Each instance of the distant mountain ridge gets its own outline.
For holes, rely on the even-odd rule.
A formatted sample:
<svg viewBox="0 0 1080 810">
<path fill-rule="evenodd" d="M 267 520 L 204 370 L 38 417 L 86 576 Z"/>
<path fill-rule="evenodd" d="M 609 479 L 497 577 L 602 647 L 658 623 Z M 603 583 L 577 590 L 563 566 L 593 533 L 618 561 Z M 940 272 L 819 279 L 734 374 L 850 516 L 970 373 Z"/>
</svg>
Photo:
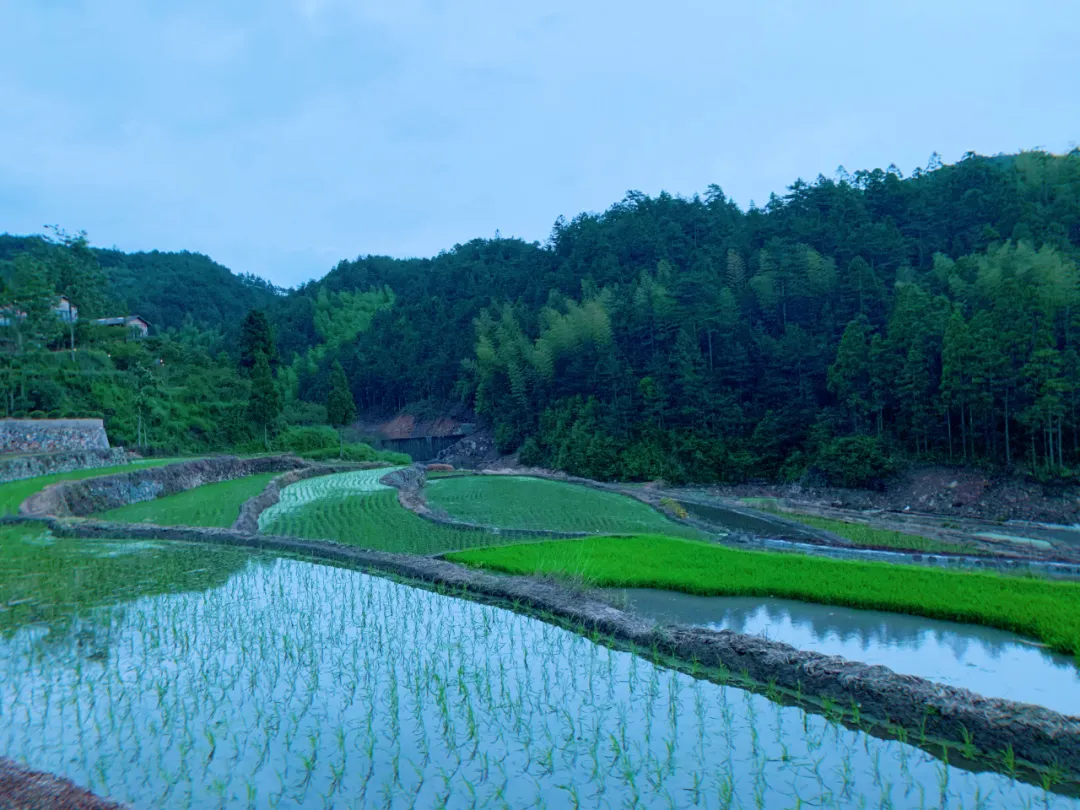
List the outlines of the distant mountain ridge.
<svg viewBox="0 0 1080 810">
<path fill-rule="evenodd" d="M 138 315 L 147 320 L 155 331 L 181 327 L 189 317 L 197 327 L 233 333 L 249 310 L 265 308 L 282 292 L 269 282 L 255 276 L 236 274 L 203 254 L 186 251 L 176 252 L 153 251 L 128 253 L 114 249 L 92 248 L 108 280 L 107 296 L 127 314 Z M 40 236 L 19 236 L 0 233 L 0 269 L 20 253 L 42 254 L 51 249 L 50 243 Z"/>
</svg>

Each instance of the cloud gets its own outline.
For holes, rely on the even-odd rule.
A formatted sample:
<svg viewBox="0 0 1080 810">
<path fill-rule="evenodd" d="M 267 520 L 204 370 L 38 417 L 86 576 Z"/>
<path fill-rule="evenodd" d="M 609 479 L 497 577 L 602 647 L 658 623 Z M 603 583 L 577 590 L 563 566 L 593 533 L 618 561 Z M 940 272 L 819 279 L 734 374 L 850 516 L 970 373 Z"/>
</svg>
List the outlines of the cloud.
<svg viewBox="0 0 1080 810">
<path fill-rule="evenodd" d="M 991 152 L 1041 144 L 1060 150 L 1080 131 L 1080 109 L 1061 100 L 1080 96 L 1080 61 L 1067 33 L 1079 12 L 1065 1 L 1035 3 L 1054 28 L 1021 26 L 1005 2 L 871 6 L 848 0 L 822 7 L 802 3 L 728 4 L 691 0 L 662 6 L 641 2 L 511 4 L 492 0 L 365 2 L 354 0 L 277 0 L 254 9 L 238 0 L 163 5 L 124 0 L 86 0 L 65 4 L 0 4 L 0 22 L 9 46 L 0 56 L 0 94 L 9 113 L 0 132 L 0 224 L 0 228 L 21 233 L 54 221 L 125 249 L 198 249 L 239 271 L 270 273 L 277 283 L 299 282 L 361 252 L 425 256 L 477 235 L 508 234 L 543 240 L 556 216 L 603 209 L 632 188 L 690 194 L 715 181 L 743 205 L 781 191 L 797 177 L 897 162 L 907 172 L 936 149 L 954 159 L 970 147 Z"/>
</svg>

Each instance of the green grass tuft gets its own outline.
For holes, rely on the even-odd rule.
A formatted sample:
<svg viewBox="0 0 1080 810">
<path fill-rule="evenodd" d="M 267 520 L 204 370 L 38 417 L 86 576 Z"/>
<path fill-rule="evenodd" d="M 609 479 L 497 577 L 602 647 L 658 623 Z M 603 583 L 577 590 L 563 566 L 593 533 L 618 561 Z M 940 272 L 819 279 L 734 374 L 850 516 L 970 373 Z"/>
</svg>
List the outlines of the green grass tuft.
<svg viewBox="0 0 1080 810">
<path fill-rule="evenodd" d="M 259 494 L 278 473 L 265 473 L 202 486 L 180 493 L 109 510 L 94 516 L 106 520 L 137 523 L 142 522 L 163 525 L 181 525 L 219 527 L 228 527 L 237 519 L 241 505 L 247 500 Z"/>
<path fill-rule="evenodd" d="M 657 588 L 706 595 L 781 597 L 806 601 L 888 611 L 983 625 L 1016 632 L 1042 641 L 1055 650 L 1076 656 L 1080 653 L 1080 584 L 983 573 L 957 572 L 911 566 L 834 560 L 798 555 L 736 550 L 717 545 L 655 535 L 525 543 L 446 555 L 454 562 L 510 573 L 566 576 L 602 587 Z"/>
</svg>

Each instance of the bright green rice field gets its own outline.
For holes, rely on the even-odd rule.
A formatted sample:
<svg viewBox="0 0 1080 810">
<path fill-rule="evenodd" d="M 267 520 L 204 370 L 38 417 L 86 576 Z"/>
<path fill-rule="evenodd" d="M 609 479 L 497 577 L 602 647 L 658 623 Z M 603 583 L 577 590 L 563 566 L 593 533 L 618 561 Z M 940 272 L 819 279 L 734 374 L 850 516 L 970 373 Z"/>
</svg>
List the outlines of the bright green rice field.
<svg viewBox="0 0 1080 810">
<path fill-rule="evenodd" d="M 259 494 L 278 473 L 270 472 L 202 486 L 183 492 L 106 511 L 95 516 L 107 520 L 122 522 L 142 522 L 163 525 L 179 525 L 221 527 L 228 527 L 237 519 L 241 506 L 245 501 Z"/>
<path fill-rule="evenodd" d="M 428 484 L 427 495 L 430 506 L 444 508 L 457 519 L 497 526 L 501 532 L 455 528 L 430 522 L 399 506 L 396 491 L 377 483 L 389 470 L 382 469 L 313 478 L 287 487 L 279 504 L 266 512 L 259 521 L 261 532 L 330 540 L 373 549 L 429 555 L 467 548 L 503 544 L 512 541 L 515 530 L 545 529 L 554 531 L 627 532 L 663 531 L 674 534 L 704 535 L 668 520 L 646 505 L 620 495 L 596 491 L 573 485 L 527 478 L 469 477 L 444 479 Z"/>
<path fill-rule="evenodd" d="M 260 516 L 260 532 L 328 540 L 371 549 L 419 554 L 430 554 L 508 541 L 505 535 L 483 531 L 452 528 L 426 521 L 399 505 L 396 490 L 378 483 L 378 479 L 388 473 L 388 468 L 317 477 L 296 483 L 282 490 L 281 501 Z"/>
<path fill-rule="evenodd" d="M 569 483 L 517 476 L 469 476 L 430 481 L 426 489 L 429 506 L 445 509 L 452 516 L 460 520 L 511 529 L 541 530 L 603 534 L 622 533 L 655 533 L 706 540 L 704 533 L 668 519 L 650 506 L 626 496 Z"/>
<path fill-rule="evenodd" d="M 834 560 L 797 555 L 736 550 L 713 544 L 655 535 L 527 543 L 447 554 L 450 561 L 516 574 L 550 574 L 580 578 L 597 587 L 655 588 L 705 595 L 777 597 L 910 614 L 1000 628 L 1036 638 L 1057 651 L 1080 657 L 1080 583 L 1058 582 L 1012 576 L 950 571 L 902 565 Z"/>
</svg>

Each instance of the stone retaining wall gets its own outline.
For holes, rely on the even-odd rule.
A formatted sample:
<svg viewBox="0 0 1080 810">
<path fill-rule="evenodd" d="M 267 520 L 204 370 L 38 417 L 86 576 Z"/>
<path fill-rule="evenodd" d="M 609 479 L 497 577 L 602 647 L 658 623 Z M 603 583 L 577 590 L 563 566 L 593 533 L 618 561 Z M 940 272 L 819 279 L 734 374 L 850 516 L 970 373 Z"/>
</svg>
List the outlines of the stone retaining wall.
<svg viewBox="0 0 1080 810">
<path fill-rule="evenodd" d="M 44 453 L 83 450 L 108 450 L 110 445 L 101 419 L 2 419 L 0 423 L 0 454 L 25 453 Z"/>
<path fill-rule="evenodd" d="M 276 456 L 248 459 L 226 456 L 191 461 L 82 480 L 61 482 L 48 487 L 24 501 L 19 510 L 21 515 L 33 517 L 54 516 L 86 516 L 122 506 L 182 492 L 202 485 L 230 480 L 250 475 L 301 468 L 307 463 L 295 456 Z"/>
<path fill-rule="evenodd" d="M 981 762 L 1000 766 L 1002 754 L 1010 745 L 1018 761 L 1044 768 L 1061 768 L 1071 779 L 1080 772 L 1080 720 L 1040 707 L 997 698 L 987 698 L 963 689 L 832 656 L 801 650 L 765 638 L 703 628 L 658 624 L 550 580 L 489 574 L 441 560 L 414 555 L 364 550 L 335 543 L 217 529 L 49 519 L 47 523 L 54 534 L 91 538 L 166 539 L 262 549 L 331 562 L 459 589 L 465 596 L 518 605 L 568 621 L 588 631 L 594 631 L 641 654 L 653 652 L 699 672 L 726 671 L 737 686 L 765 686 L 822 714 L 825 699 L 832 703 L 832 713 L 872 733 L 895 736 L 896 725 L 910 730 L 910 742 L 928 748 L 943 740 L 952 744 L 951 757 L 958 758 L 961 741 L 969 734 Z M 854 721 L 849 708 L 858 707 L 860 719 Z M 752 683 L 740 682 L 740 672 Z"/>
<path fill-rule="evenodd" d="M 80 450 L 56 453 L 29 455 L 0 460 L 0 483 L 4 483 L 46 475 L 102 467 L 121 465 L 128 463 L 132 458 L 122 447 L 109 449 Z"/>
</svg>

